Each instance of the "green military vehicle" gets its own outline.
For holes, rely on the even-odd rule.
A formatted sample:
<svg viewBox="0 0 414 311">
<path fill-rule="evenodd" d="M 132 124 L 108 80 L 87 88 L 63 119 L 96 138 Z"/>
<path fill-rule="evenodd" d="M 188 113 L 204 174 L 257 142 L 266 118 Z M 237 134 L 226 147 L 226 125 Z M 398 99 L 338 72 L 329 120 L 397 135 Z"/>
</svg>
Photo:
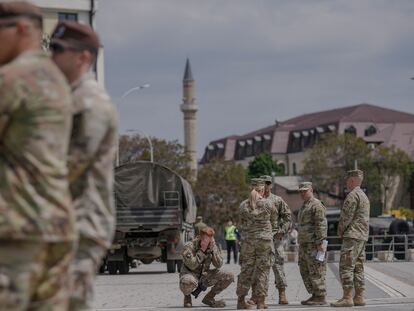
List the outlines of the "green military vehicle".
<svg viewBox="0 0 414 311">
<path fill-rule="evenodd" d="M 149 264 L 155 261 L 165 262 L 169 273 L 173 273 L 181 268 L 182 262 L 181 251 L 185 243 L 191 240 L 194 236 L 193 225 L 196 215 L 196 205 L 191 186 L 186 180 L 170 169 L 160 164 L 144 161 L 138 161 L 119 166 L 115 170 L 115 194 L 117 217 L 116 232 L 112 246 L 106 257 L 106 267 L 110 274 L 126 274 L 133 263 L 136 259 L 145 264 Z"/>
</svg>

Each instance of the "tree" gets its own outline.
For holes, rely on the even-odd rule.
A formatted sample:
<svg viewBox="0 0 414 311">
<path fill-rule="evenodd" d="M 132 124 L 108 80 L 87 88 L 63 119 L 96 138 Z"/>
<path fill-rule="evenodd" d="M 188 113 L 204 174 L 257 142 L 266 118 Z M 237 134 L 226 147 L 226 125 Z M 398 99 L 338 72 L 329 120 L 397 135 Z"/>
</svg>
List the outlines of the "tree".
<svg viewBox="0 0 414 311">
<path fill-rule="evenodd" d="M 272 156 L 268 153 L 262 153 L 257 156 L 249 163 L 248 168 L 248 175 L 249 179 L 252 178 L 260 177 L 262 175 L 272 175 L 272 171 L 273 172 L 277 175 L 282 175 L 282 170 L 276 163 L 272 158 Z"/>
<path fill-rule="evenodd" d="M 197 181 L 195 188 L 196 193 L 200 199 L 199 213 L 205 219 L 206 223 L 214 227 L 219 231 L 228 219 L 238 220 L 239 208 L 240 204 L 248 195 L 248 186 L 246 182 L 246 170 L 239 164 L 229 161 L 216 160 L 212 162 L 205 164 L 199 169 Z"/>
<path fill-rule="evenodd" d="M 188 164 L 190 158 L 185 152 L 184 147 L 176 140 L 169 141 L 154 137 L 150 137 L 153 147 L 153 152 L 154 162 L 161 164 L 173 170 L 183 177 L 188 179 L 190 171 Z M 122 135 L 119 142 L 120 148 L 119 152 L 120 156 L 120 163 L 121 165 L 128 162 L 139 161 L 150 161 L 150 148 L 147 140 L 139 135 L 130 136 L 128 135 Z"/>
</svg>

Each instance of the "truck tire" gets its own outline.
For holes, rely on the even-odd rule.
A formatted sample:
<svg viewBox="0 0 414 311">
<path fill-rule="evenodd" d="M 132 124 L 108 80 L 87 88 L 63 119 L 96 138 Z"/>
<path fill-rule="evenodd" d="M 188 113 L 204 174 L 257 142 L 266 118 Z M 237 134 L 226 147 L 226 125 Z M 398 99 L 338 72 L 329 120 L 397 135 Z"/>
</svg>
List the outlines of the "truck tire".
<svg viewBox="0 0 414 311">
<path fill-rule="evenodd" d="M 170 273 L 175 273 L 176 271 L 176 264 L 175 260 L 167 260 L 167 272 Z"/>
<path fill-rule="evenodd" d="M 120 274 L 125 275 L 123 274 L 128 274 L 129 270 L 129 264 L 127 260 L 122 260 L 124 261 L 118 261 L 117 264 L 118 269 Z"/>
<path fill-rule="evenodd" d="M 117 262 L 115 261 L 108 261 L 107 264 L 107 268 L 109 272 L 109 274 L 113 275 L 117 274 L 118 266 L 117 267 Z"/>
<path fill-rule="evenodd" d="M 176 262 L 177 271 L 180 272 L 181 272 L 181 270 L 183 262 L 182 260 L 178 260 L 174 261 Z"/>
</svg>

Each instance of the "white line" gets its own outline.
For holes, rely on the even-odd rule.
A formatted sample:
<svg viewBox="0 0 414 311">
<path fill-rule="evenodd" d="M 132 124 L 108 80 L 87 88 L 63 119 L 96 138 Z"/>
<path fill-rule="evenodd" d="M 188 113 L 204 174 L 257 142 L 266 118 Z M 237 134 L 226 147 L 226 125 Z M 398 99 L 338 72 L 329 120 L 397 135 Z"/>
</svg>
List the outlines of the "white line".
<svg viewBox="0 0 414 311">
<path fill-rule="evenodd" d="M 381 282 L 374 277 L 366 273 L 365 276 L 366 279 L 386 293 L 391 297 L 396 298 L 400 298 L 405 297 L 405 296 L 388 285 Z"/>
</svg>

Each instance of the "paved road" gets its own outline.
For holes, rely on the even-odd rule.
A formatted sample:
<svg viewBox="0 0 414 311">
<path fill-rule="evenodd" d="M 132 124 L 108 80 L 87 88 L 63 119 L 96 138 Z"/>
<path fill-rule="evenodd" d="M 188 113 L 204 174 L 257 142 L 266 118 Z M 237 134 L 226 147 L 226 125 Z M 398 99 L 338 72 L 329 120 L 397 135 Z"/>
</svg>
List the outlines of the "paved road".
<svg viewBox="0 0 414 311">
<path fill-rule="evenodd" d="M 128 275 L 99 275 L 96 282 L 96 297 L 95 306 L 98 311 L 155 310 L 185 310 L 181 307 L 183 298 L 178 286 L 178 274 L 167 274 L 165 264 L 155 263 L 148 265 L 141 265 L 137 268 L 132 270 Z M 366 269 L 366 284 L 367 306 L 354 308 L 341 308 L 341 310 L 369 310 L 382 311 L 389 310 L 414 311 L 414 263 L 410 262 L 403 263 L 368 263 Z M 339 310 L 328 306 L 311 308 L 300 305 L 299 301 L 308 297 L 300 276 L 297 264 L 293 263 L 287 263 L 285 269 L 289 285 L 287 293 L 291 305 L 282 307 L 277 304 L 277 291 L 274 286 L 269 286 L 269 295 L 267 302 L 270 310 Z M 342 292 L 339 281 L 338 270 L 338 263 L 329 263 L 327 274 L 327 301 L 333 301 L 340 297 Z M 234 310 L 236 306 L 236 298 L 235 293 L 236 283 L 234 283 L 219 296 L 226 301 L 227 307 L 223 310 Z M 201 304 L 201 298 L 193 301 L 194 310 L 214 310 Z M 239 265 L 229 264 L 222 268 L 232 272 L 237 276 L 239 269 Z M 275 279 L 271 274 L 271 285 Z"/>
</svg>

